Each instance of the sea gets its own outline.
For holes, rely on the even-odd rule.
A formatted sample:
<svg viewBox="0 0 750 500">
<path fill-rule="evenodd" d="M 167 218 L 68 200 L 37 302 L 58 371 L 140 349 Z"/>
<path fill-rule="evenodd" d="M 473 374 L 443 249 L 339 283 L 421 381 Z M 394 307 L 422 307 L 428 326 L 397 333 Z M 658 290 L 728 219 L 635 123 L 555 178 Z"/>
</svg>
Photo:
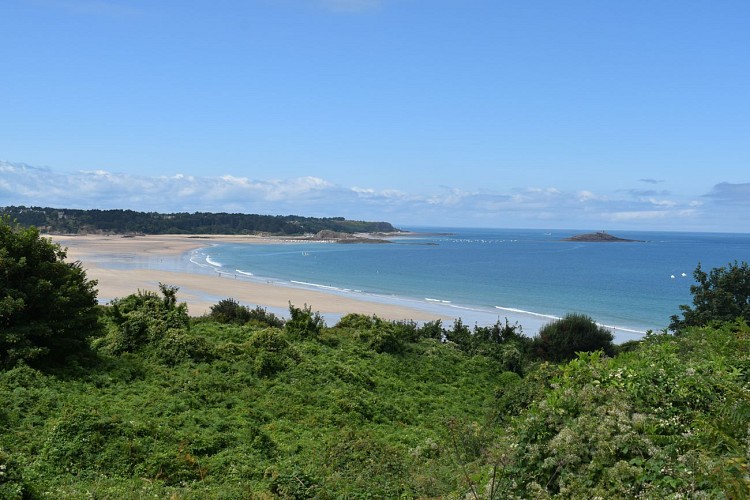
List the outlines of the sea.
<svg viewBox="0 0 750 500">
<path fill-rule="evenodd" d="M 342 244 L 311 242 L 283 242 L 258 245 L 223 243 L 194 250 L 182 259 L 195 271 L 230 274 L 239 279 L 268 282 L 281 286 L 305 288 L 420 309 L 439 317 L 461 318 L 466 325 L 486 325 L 507 319 L 520 325 L 524 333 L 532 335 L 544 324 L 572 312 L 585 314 L 613 331 L 618 342 L 641 338 L 646 332 L 664 330 L 681 304 L 692 304 L 690 286 L 695 284 L 693 272 L 699 263 L 705 271 L 737 261 L 750 261 L 750 234 L 619 231 L 611 233 L 637 242 L 570 242 L 562 239 L 588 231 L 568 230 L 496 229 L 412 227 L 413 234 L 389 238 L 390 244 Z"/>
</svg>

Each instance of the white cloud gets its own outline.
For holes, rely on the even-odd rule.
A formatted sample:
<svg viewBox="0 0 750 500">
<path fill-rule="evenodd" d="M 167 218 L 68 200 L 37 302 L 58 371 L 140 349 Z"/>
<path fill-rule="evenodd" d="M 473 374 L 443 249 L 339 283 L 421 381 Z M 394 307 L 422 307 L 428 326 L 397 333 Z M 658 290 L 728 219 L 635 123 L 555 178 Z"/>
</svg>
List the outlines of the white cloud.
<svg viewBox="0 0 750 500">
<path fill-rule="evenodd" d="M 603 222 L 618 224 L 618 228 L 716 230 L 723 224 L 727 230 L 750 230 L 742 210 L 720 210 L 721 205 L 748 203 L 750 184 L 719 184 L 703 201 L 673 196 L 635 196 L 629 191 L 598 193 L 585 189 L 566 191 L 553 187 L 531 187 L 500 191 L 487 189 L 469 190 L 446 186 L 431 192 L 410 192 L 398 189 L 376 189 L 365 186 L 341 186 L 322 178 L 310 176 L 287 179 L 257 179 L 229 174 L 209 177 L 182 175 L 150 177 L 110 172 L 104 169 L 67 173 L 15 163 L 0 162 L 0 205 L 30 205 L 75 208 L 126 208 L 136 210 L 164 212 L 201 211 L 334 216 L 436 226 L 471 226 L 569 228 L 599 228 Z"/>
<path fill-rule="evenodd" d="M 653 198 L 648 198 L 647 201 L 653 205 L 663 207 L 668 207 L 670 208 L 676 206 L 677 202 L 670 200 L 661 200 Z"/>
<path fill-rule="evenodd" d="M 735 183 L 723 182 L 714 186 L 712 190 L 704 196 L 713 199 L 716 203 L 729 204 L 750 205 L 750 183 Z"/>
<path fill-rule="evenodd" d="M 606 199 L 589 191 L 585 190 L 578 192 L 578 201 L 583 203 L 591 201 L 596 201 L 603 200 Z"/>
</svg>

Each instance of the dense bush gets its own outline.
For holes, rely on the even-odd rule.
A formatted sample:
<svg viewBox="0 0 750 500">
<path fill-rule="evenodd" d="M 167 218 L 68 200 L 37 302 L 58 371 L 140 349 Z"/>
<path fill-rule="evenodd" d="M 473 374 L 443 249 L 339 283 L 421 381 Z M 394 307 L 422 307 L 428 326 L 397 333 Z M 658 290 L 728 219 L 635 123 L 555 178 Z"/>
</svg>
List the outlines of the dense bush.
<svg viewBox="0 0 750 500">
<path fill-rule="evenodd" d="M 77 498 L 245 498 L 274 496 L 335 498 L 380 497 L 442 497 L 461 490 L 445 432 L 445 420 L 454 416 L 474 429 L 472 422 L 489 431 L 483 420 L 490 412 L 496 387 L 494 362 L 479 356 L 471 356 L 438 341 L 413 337 L 414 324 L 367 320 L 388 330 L 402 328 L 399 337 L 407 348 L 397 355 L 376 352 L 357 330 L 321 328 L 320 336 L 293 334 L 279 328 L 217 323 L 206 317 L 186 327 L 178 315 L 167 320 L 179 307 L 173 297 L 142 292 L 118 301 L 118 324 L 110 312 L 110 334 L 95 343 L 100 361 L 72 375 L 51 376 L 23 364 L 0 373 L 0 400 L 6 402 L 0 413 L 0 460 L 9 472 L 0 487 L 2 499 L 21 490 L 32 497 Z M 155 319 L 129 352 L 111 348 L 123 325 L 138 322 L 151 314 Z M 315 315 L 305 307 L 303 326 L 316 327 Z M 320 342 L 334 336 L 338 342 Z"/>
<path fill-rule="evenodd" d="M 386 321 L 376 316 L 367 316 L 360 314 L 348 314 L 340 319 L 336 326 L 338 328 L 345 328 L 355 332 L 355 336 L 365 343 L 372 350 L 379 353 L 397 354 L 403 351 L 406 343 L 415 341 L 418 337 L 418 330 L 416 324 L 411 322 Z"/>
<path fill-rule="evenodd" d="M 491 461 L 501 466 L 493 485 L 500 498 L 534 497 L 539 498 L 750 498 L 750 471 L 747 453 L 750 412 L 750 330 L 744 322 L 713 328 L 691 329 L 681 336 L 652 335 L 636 350 L 611 359 L 596 353 L 584 353 L 561 368 L 549 381 L 549 388 L 533 397 L 528 409 L 518 414 L 497 442 Z M 528 398 L 515 390 L 498 393 L 508 408 L 527 405 Z"/>
<path fill-rule="evenodd" d="M 11 456 L 0 447 L 0 498 L 11 500 L 26 498 L 28 497 L 28 492 L 17 463 L 13 460 Z"/>
<path fill-rule="evenodd" d="M 599 326 L 589 317 L 583 314 L 571 313 L 558 320 L 553 321 L 542 327 L 534 340 L 533 347 L 537 356 L 544 360 L 560 362 L 573 359 L 578 352 L 589 352 L 601 350 L 610 355 L 614 354 L 613 334 L 605 328 Z"/>
<path fill-rule="evenodd" d="M 671 316 L 670 330 L 679 331 L 690 326 L 703 326 L 713 321 L 718 322 L 733 321 L 740 318 L 750 322 L 750 267 L 747 262 L 740 263 L 736 261 L 725 267 L 714 268 L 708 273 L 704 272 L 699 264 L 693 274 L 697 284 L 691 285 L 690 290 L 693 296 L 693 307 L 681 304 L 682 318 L 677 315 Z"/>
<path fill-rule="evenodd" d="M 288 367 L 293 362 L 299 362 L 300 356 L 296 349 L 285 339 L 283 331 L 273 328 L 267 328 L 253 333 L 248 343 L 253 360 L 253 369 L 255 374 L 259 376 L 269 376 Z"/>
<path fill-rule="evenodd" d="M 112 353 L 135 352 L 146 345 L 154 343 L 166 337 L 171 330 L 183 330 L 189 328 L 190 321 L 185 303 L 177 304 L 176 294 L 179 288 L 159 283 L 159 287 L 162 295 L 149 291 L 139 291 L 126 297 L 112 301 L 108 314 L 112 326 L 108 335 L 103 341 Z"/>
<path fill-rule="evenodd" d="M 253 310 L 231 298 L 226 298 L 211 307 L 209 316 L 215 321 L 223 323 L 245 324 L 251 322 L 259 325 L 263 325 L 273 327 L 283 327 L 284 320 L 269 312 L 264 307 L 256 306 Z"/>
<path fill-rule="evenodd" d="M 284 325 L 285 332 L 292 337 L 301 339 L 308 338 L 318 338 L 325 324 L 322 318 L 318 312 L 313 313 L 310 306 L 306 305 L 301 309 L 296 307 L 290 303 L 289 306 L 290 318 Z"/>
<path fill-rule="evenodd" d="M 98 332 L 97 306 L 95 281 L 88 280 L 80 263 L 65 263 L 66 252 L 58 245 L 40 236 L 36 228 L 23 229 L 6 218 L 0 218 L 0 368 L 12 366 L 19 361 L 35 362 L 40 361 L 64 360 L 67 356 L 81 353 L 88 348 L 87 340 Z"/>
</svg>

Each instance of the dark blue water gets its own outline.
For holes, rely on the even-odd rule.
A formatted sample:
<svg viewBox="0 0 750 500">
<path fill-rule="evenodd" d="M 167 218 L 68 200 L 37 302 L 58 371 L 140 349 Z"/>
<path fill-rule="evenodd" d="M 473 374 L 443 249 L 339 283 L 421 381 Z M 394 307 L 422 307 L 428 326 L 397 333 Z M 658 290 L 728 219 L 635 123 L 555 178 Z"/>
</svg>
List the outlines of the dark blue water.
<svg viewBox="0 0 750 500">
<path fill-rule="evenodd" d="M 369 294 L 414 300 L 454 309 L 464 307 L 501 316 L 506 312 L 524 311 L 546 316 L 561 316 L 569 312 L 586 313 L 601 323 L 634 330 L 660 329 L 668 326 L 670 315 L 679 313 L 679 305 L 691 303 L 690 285 L 694 283 L 692 273 L 699 261 L 705 270 L 737 260 L 750 261 L 750 234 L 643 232 L 617 231 L 616 236 L 644 241 L 635 243 L 575 243 L 560 240 L 581 231 L 442 228 L 409 228 L 415 231 L 450 234 L 393 238 L 393 244 L 359 244 L 291 243 L 260 245 L 225 244 L 197 251 L 192 260 L 199 264 L 208 264 L 221 271 L 259 279 L 280 281 L 298 286 L 324 288 L 338 293 Z"/>
</svg>

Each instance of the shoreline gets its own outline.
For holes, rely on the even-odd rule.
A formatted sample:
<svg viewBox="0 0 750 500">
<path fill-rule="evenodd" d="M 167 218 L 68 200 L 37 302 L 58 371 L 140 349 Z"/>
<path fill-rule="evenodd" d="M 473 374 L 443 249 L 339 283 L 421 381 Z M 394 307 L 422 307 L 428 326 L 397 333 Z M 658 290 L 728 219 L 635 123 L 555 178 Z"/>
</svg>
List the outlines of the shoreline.
<svg viewBox="0 0 750 500">
<path fill-rule="evenodd" d="M 299 308 L 306 304 L 322 315 L 330 327 L 342 316 L 351 313 L 374 315 L 386 320 L 412 320 L 420 323 L 440 319 L 446 327 L 459 318 L 468 326 L 479 325 L 484 327 L 506 319 L 511 323 L 520 325 L 525 336 L 533 336 L 543 326 L 555 318 L 548 315 L 497 306 L 494 310 L 484 310 L 427 298 L 423 299 L 361 293 L 311 285 L 301 282 L 278 280 L 265 281 L 252 276 L 245 276 L 213 270 L 209 271 L 184 258 L 195 250 L 225 243 L 258 244 L 286 244 L 307 243 L 311 241 L 291 238 L 267 236 L 199 235 L 153 235 L 133 236 L 88 234 L 84 235 L 42 235 L 67 249 L 67 261 L 81 261 L 89 279 L 98 281 L 97 287 L 100 304 L 144 290 L 157 291 L 159 282 L 179 287 L 178 300 L 187 303 L 190 316 L 198 316 L 209 313 L 211 306 L 223 299 L 232 298 L 251 308 L 260 306 L 280 316 L 287 317 L 289 302 Z M 642 338 L 643 332 L 602 324 L 613 332 L 617 343 Z M 318 241 L 321 244 L 336 244 L 331 241 Z"/>
<path fill-rule="evenodd" d="M 232 298 L 249 307 L 260 306 L 287 317 L 289 302 L 298 307 L 309 305 L 315 311 L 319 311 L 329 324 L 346 314 L 355 313 L 374 315 L 386 320 L 453 321 L 452 317 L 418 308 L 372 300 L 368 297 L 356 298 L 337 294 L 332 291 L 311 290 L 276 282 L 266 283 L 248 279 L 238 279 L 232 274 L 195 272 L 137 268 L 131 269 L 117 269 L 118 265 L 127 265 L 144 259 L 172 258 L 176 260 L 193 250 L 221 243 L 264 244 L 299 242 L 291 239 L 260 236 L 231 236 L 153 235 L 131 237 L 95 235 L 42 235 L 67 249 L 67 261 L 80 261 L 89 279 L 97 280 L 98 299 L 104 303 L 144 290 L 157 291 L 159 282 L 179 287 L 178 300 L 187 303 L 190 316 L 199 316 L 210 312 L 210 307 L 225 298 Z"/>
</svg>

